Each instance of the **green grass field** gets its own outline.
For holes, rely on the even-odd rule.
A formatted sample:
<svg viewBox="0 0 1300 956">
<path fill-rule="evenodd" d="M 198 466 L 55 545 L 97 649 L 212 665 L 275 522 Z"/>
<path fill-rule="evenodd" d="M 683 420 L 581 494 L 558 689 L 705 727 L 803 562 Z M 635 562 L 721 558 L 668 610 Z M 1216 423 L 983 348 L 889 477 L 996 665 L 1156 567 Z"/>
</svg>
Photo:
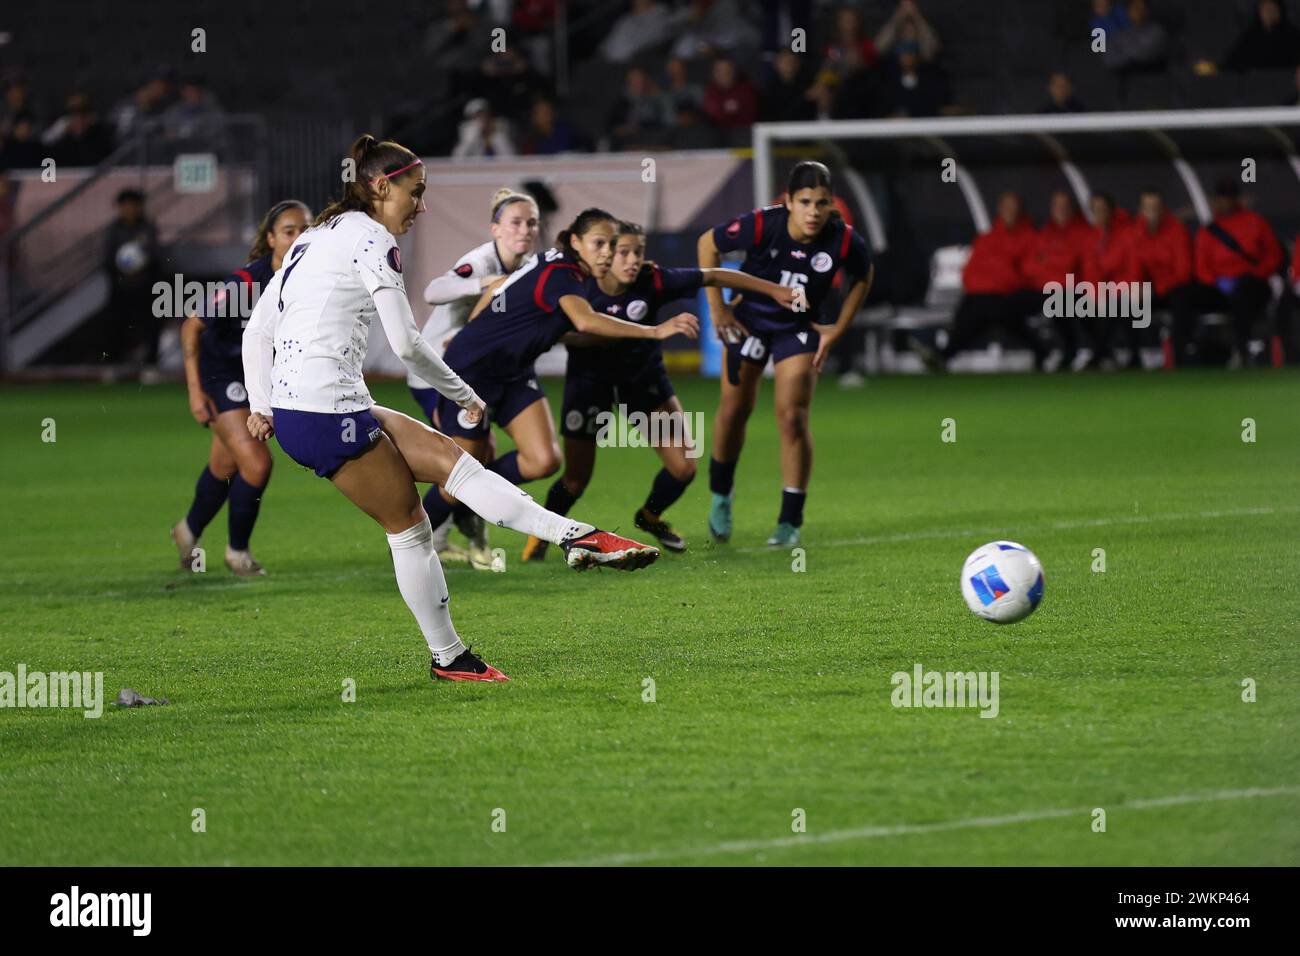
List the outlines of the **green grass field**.
<svg viewBox="0 0 1300 956">
<path fill-rule="evenodd" d="M 191 422 L 180 387 L 11 386 L 0 389 L 4 547 L 0 551 L 0 669 L 104 671 L 108 698 L 124 687 L 171 700 L 170 706 L 107 710 L 97 721 L 70 710 L 0 709 L 0 864 L 542 864 L 558 862 L 761 864 L 1300 864 L 1300 375 L 1265 371 L 1236 374 L 893 378 L 851 392 L 823 382 L 813 412 L 817 459 L 804 533 L 806 572 L 761 545 L 775 520 L 780 488 L 769 389 L 755 417 L 737 479 L 736 536 L 726 547 L 705 543 L 706 469 L 670 515 L 694 547 L 637 575 L 571 573 L 554 555 L 544 566 L 518 564 L 519 535 L 493 532 L 510 557 L 505 574 L 449 569 L 453 613 L 463 637 L 515 679 L 508 685 L 433 684 L 425 644 L 397 593 L 382 532 L 338 494 L 280 454 L 253 544 L 270 577 L 238 582 L 221 566 L 225 512 L 206 533 L 207 573 L 178 573 L 166 529 L 185 512 L 209 437 Z M 1046 600 L 1033 618 L 1004 629 L 974 619 L 958 594 L 958 571 L 969 550 L 1002 537 L 1034 548 L 1047 570 Z M 970 709 L 895 709 L 890 675 L 924 669 L 999 672 L 1001 704 L 995 720 Z M 604 449 L 578 515 L 627 531 L 658 464 L 647 449 Z M 715 383 L 678 382 L 687 409 L 713 414 Z M 412 411 L 404 387 L 377 386 L 377 401 Z M 942 419 L 956 419 L 957 442 L 940 441 Z M 57 442 L 41 442 L 42 419 L 55 419 Z M 1092 808 L 1106 809 L 1106 833 L 1093 832 Z M 1243 678 L 1257 682 L 1257 702 L 1242 702 Z M 806 811 L 807 833 L 791 832 L 795 808 Z M 1256 421 L 1257 441 L 1242 442 L 1243 418 Z M 193 809 L 206 811 L 206 833 L 192 832 Z M 356 702 L 340 699 L 347 678 L 356 681 Z M 1096 548 L 1105 549 L 1106 573 L 1092 571 Z M 654 679 L 655 702 L 643 702 L 644 679 Z"/>
</svg>

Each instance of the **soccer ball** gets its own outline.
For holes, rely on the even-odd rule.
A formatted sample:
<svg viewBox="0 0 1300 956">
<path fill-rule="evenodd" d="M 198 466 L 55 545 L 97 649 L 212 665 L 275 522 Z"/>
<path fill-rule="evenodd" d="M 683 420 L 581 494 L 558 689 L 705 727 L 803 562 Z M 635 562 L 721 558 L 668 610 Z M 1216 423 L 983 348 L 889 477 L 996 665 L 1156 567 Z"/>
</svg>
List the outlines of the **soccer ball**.
<svg viewBox="0 0 1300 956">
<path fill-rule="evenodd" d="M 148 263 L 148 255 L 143 245 L 135 241 L 130 241 L 123 244 L 116 250 L 115 259 L 116 266 L 121 273 L 128 276 L 138 274 Z"/>
<path fill-rule="evenodd" d="M 999 624 L 1013 623 L 1029 616 L 1038 606 L 1044 593 L 1044 578 L 1040 562 L 1033 553 L 1020 544 L 1009 541 L 995 541 L 976 549 L 964 562 L 961 577 L 961 591 L 969 608 L 977 616 Z"/>
</svg>

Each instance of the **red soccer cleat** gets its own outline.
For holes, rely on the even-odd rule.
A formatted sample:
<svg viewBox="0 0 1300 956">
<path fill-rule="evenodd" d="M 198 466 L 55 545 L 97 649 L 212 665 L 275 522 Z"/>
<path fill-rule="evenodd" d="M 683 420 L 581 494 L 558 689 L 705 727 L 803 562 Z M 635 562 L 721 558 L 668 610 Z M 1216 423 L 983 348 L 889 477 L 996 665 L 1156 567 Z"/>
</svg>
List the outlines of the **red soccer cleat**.
<svg viewBox="0 0 1300 956">
<path fill-rule="evenodd" d="M 581 572 L 593 567 L 608 567 L 620 570 L 636 570 L 653 563 L 661 555 L 657 548 L 608 532 L 597 529 L 583 535 L 568 539 L 560 544 L 569 566 Z"/>
<path fill-rule="evenodd" d="M 471 649 L 467 648 L 450 664 L 443 666 L 437 664 L 436 658 L 431 662 L 430 673 L 431 678 L 458 681 L 503 682 L 507 682 L 511 679 L 496 668 L 485 663 L 479 656 L 472 653 Z"/>
</svg>

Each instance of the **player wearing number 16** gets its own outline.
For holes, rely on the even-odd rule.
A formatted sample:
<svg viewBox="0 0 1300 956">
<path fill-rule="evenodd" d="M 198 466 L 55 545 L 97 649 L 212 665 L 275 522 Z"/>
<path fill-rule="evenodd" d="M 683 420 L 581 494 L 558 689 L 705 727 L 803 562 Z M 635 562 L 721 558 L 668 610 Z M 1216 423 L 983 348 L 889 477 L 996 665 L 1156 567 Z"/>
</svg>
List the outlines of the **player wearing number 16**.
<svg viewBox="0 0 1300 956">
<path fill-rule="evenodd" d="M 721 399 L 714 425 L 710 469 L 711 506 L 708 526 L 713 539 L 726 542 L 731 537 L 734 476 L 764 368 L 770 358 L 774 364 L 776 413 L 781 447 L 782 497 L 777 527 L 766 543 L 784 548 L 798 544 L 812 462 L 809 410 L 816 377 L 833 343 L 845 332 L 868 293 L 875 270 L 866 243 L 834 210 L 830 171 L 821 163 L 803 160 L 791 170 L 785 203 L 762 208 L 707 230 L 697 242 L 700 268 L 717 268 L 723 252 L 744 251 L 743 273 L 804 290 L 804 300 L 790 310 L 765 297 L 742 297 L 725 306 L 718 288 L 706 289 L 711 319 L 726 350 Z M 818 324 L 835 276 L 842 267 L 850 280 L 834 324 Z"/>
</svg>

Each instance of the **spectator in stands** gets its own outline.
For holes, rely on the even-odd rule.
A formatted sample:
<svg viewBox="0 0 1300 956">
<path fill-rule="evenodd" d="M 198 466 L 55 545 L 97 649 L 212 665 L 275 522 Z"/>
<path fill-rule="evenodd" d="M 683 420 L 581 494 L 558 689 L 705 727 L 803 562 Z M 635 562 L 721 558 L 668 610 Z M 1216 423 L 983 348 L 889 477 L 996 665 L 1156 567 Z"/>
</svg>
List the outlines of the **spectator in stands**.
<svg viewBox="0 0 1300 956">
<path fill-rule="evenodd" d="M 1092 0 L 1092 13 L 1089 24 L 1091 30 L 1101 29 L 1105 31 L 1108 48 L 1111 40 L 1130 25 L 1126 9 L 1122 3 L 1117 3 L 1112 0 Z"/>
<path fill-rule="evenodd" d="M 118 104 L 113 111 L 113 122 L 115 126 L 115 138 L 120 142 L 134 134 L 141 125 L 162 115 L 175 99 L 175 71 L 167 66 L 158 69 L 150 79 L 129 97 Z"/>
<path fill-rule="evenodd" d="M 819 106 L 819 112 L 828 115 L 832 110 L 831 104 L 845 87 L 853 87 L 843 94 L 844 102 L 852 104 L 850 108 L 838 111 L 843 117 L 869 116 L 874 110 L 874 78 L 866 75 L 877 66 L 879 59 L 874 43 L 866 34 L 860 14 L 856 8 L 847 6 L 837 10 L 834 39 L 826 45 L 813 88 L 808 91 L 809 98 Z"/>
<path fill-rule="evenodd" d="M 427 58 L 437 68 L 430 73 L 431 85 L 430 94 L 438 101 L 468 89 L 476 83 L 483 50 L 490 48 L 492 25 L 481 20 L 475 12 L 469 8 L 467 0 L 447 0 L 445 15 L 434 17 L 426 32 L 423 48 Z"/>
<path fill-rule="evenodd" d="M 689 100 L 678 104 L 674 120 L 674 124 L 669 133 L 668 140 L 669 147 L 676 150 L 689 149 L 713 149 L 725 145 L 721 131 L 707 122 L 701 108 Z"/>
<path fill-rule="evenodd" d="M 513 38 L 507 38 L 505 48 L 502 52 L 492 52 L 483 58 L 477 83 L 481 95 L 487 98 L 496 113 L 509 120 L 520 121 L 535 91 L 546 86 Z"/>
<path fill-rule="evenodd" d="M 1224 311 L 1231 316 L 1234 350 L 1229 359 L 1229 368 L 1239 368 L 1250 358 L 1249 343 L 1254 326 L 1264 315 L 1271 298 L 1269 280 L 1284 265 L 1284 253 L 1270 225 L 1262 216 L 1241 206 L 1237 183 L 1229 178 L 1217 183 L 1212 204 L 1214 219 L 1199 230 L 1194 243 L 1194 282 L 1174 299 L 1174 347 L 1176 364 L 1197 364 L 1196 328 L 1202 314 Z"/>
<path fill-rule="evenodd" d="M 731 55 L 742 60 L 758 50 L 761 30 L 740 9 L 739 0 L 691 0 L 686 8 L 675 15 L 672 21 L 672 32 L 679 37 L 671 48 L 671 55 L 687 59 L 725 55 Z"/>
<path fill-rule="evenodd" d="M 188 76 L 182 81 L 178 100 L 163 113 L 164 121 L 169 125 L 169 134 L 180 139 L 191 138 L 204 132 L 212 133 L 210 122 L 224 114 L 222 108 L 202 76 Z"/>
<path fill-rule="evenodd" d="M 628 11 L 616 20 L 613 27 L 600 45 L 600 52 L 604 59 L 615 64 L 624 64 L 632 60 L 638 53 L 658 46 L 668 41 L 673 35 L 673 15 L 666 6 L 653 0 L 632 0 Z"/>
<path fill-rule="evenodd" d="M 932 65 L 921 62 L 918 45 L 912 41 L 903 41 L 896 44 L 896 62 L 890 69 L 882 88 L 883 113 L 891 117 L 929 117 L 938 115 L 952 103 L 947 81 L 942 72 Z"/>
<path fill-rule="evenodd" d="M 91 109 L 90 100 L 87 94 L 79 92 L 68 95 L 66 112 L 47 129 L 42 138 L 59 164 L 70 166 L 94 166 L 109 155 L 113 148 L 112 134 L 107 125 L 99 121 Z"/>
<path fill-rule="evenodd" d="M 550 155 L 579 150 L 580 146 L 578 138 L 571 125 L 564 119 L 558 116 L 554 101 L 542 95 L 534 101 L 530 114 L 529 124 L 522 139 L 520 152 L 524 155 Z"/>
<path fill-rule="evenodd" d="M 1048 219 L 1038 231 L 1025 265 L 1025 274 L 1031 288 L 1041 291 L 1050 283 L 1069 284 L 1071 275 L 1076 285 L 1084 281 L 1090 273 L 1089 252 L 1093 232 L 1080 213 L 1073 197 L 1068 191 L 1061 189 L 1053 192 L 1050 201 Z M 1053 325 L 1063 353 L 1057 370 L 1070 370 L 1077 356 L 1079 344 L 1079 321 L 1072 317 L 1058 316 L 1053 318 Z"/>
<path fill-rule="evenodd" d="M 817 107 L 808 89 L 808 83 L 803 74 L 803 57 L 784 47 L 775 56 L 760 96 L 759 107 L 759 118 L 766 122 L 796 121 L 816 119 Z"/>
<path fill-rule="evenodd" d="M 669 117 L 665 114 L 663 98 L 646 71 L 639 67 L 632 67 L 626 72 L 624 90 L 618 100 L 612 105 L 606 121 L 606 128 L 610 130 L 615 148 L 624 148 L 640 145 L 657 136 L 668 127 Z"/>
<path fill-rule="evenodd" d="M 675 113 L 681 102 L 689 102 L 697 106 L 702 106 L 704 90 L 700 85 L 690 80 L 686 61 L 677 57 L 669 58 L 665 66 L 665 77 L 666 81 L 663 94 L 670 114 Z"/>
<path fill-rule="evenodd" d="M 738 70 L 735 62 L 730 57 L 720 57 L 713 62 L 710 83 L 704 92 L 703 110 L 717 128 L 728 131 L 750 127 L 758 118 L 758 94 L 748 78 Z"/>
<path fill-rule="evenodd" d="M 40 167 L 42 160 L 50 154 L 36 136 L 35 118 L 31 113 L 21 112 L 14 116 L 10 134 L 0 146 L 0 165 L 13 169 L 32 168 Z"/>
<path fill-rule="evenodd" d="M 1116 206 L 1113 197 L 1102 191 L 1090 196 L 1089 207 L 1093 222 L 1086 251 L 1086 272 L 1088 281 L 1095 283 L 1129 283 L 1137 280 L 1132 260 L 1131 245 L 1134 224 L 1127 210 Z M 1142 368 L 1140 349 L 1142 330 L 1134 329 L 1131 324 L 1112 316 L 1081 321 L 1085 340 L 1092 352 L 1087 367 L 1096 368 L 1109 364 L 1114 359 L 1112 344 L 1120 330 L 1129 351 L 1128 368 Z"/>
<path fill-rule="evenodd" d="M 1285 7 L 1276 0 L 1258 0 L 1253 23 L 1241 34 L 1221 65 L 1222 69 L 1239 71 L 1293 68 L 1300 64 L 1300 31 L 1288 21 Z"/>
<path fill-rule="evenodd" d="M 1167 67 L 1169 39 L 1165 28 L 1151 18 L 1147 0 L 1129 0 L 1127 8 L 1129 27 L 1117 33 L 1109 40 L 1103 62 L 1108 68 L 1121 73 L 1130 73 L 1162 71 Z"/>
<path fill-rule="evenodd" d="M 914 0 L 900 0 L 895 12 L 876 34 L 874 46 L 877 52 L 882 56 L 888 53 L 900 42 L 916 43 L 920 61 L 930 63 L 936 59 L 940 48 L 940 43 L 936 32 L 920 12 Z"/>
<path fill-rule="evenodd" d="M 465 105 L 463 121 L 460 127 L 458 141 L 452 151 L 453 158 L 479 158 L 497 156 L 514 156 L 516 152 L 507 122 L 496 117 L 489 102 L 483 98 L 475 98 Z"/>
<path fill-rule="evenodd" d="M 157 230 L 144 214 L 144 195 L 137 189 L 124 189 L 116 196 L 116 219 L 109 225 L 105 250 L 105 267 L 111 279 L 111 291 L 105 316 L 101 320 L 101 351 L 109 361 L 118 364 L 131 360 L 135 351 L 143 345 L 145 366 L 154 367 L 157 362 L 161 320 L 152 314 L 152 286 L 160 271 Z"/>
<path fill-rule="evenodd" d="M 1074 94 L 1072 83 L 1068 76 L 1062 72 L 1056 72 L 1051 75 L 1047 89 L 1049 98 L 1047 103 L 1040 112 L 1050 114 L 1059 114 L 1084 112 L 1086 108 L 1083 104 Z"/>
<path fill-rule="evenodd" d="M 1005 192 L 998 198 L 997 217 L 988 231 L 976 237 L 962 275 L 964 294 L 954 317 L 953 328 L 945 348 L 936 351 L 921 339 L 915 339 L 913 345 L 932 369 L 945 370 L 952 358 L 973 346 L 993 328 L 1001 327 L 1012 337 L 1021 341 L 1033 352 L 1036 367 L 1042 369 L 1048 349 L 1027 322 L 1029 315 L 1041 313 L 1043 302 L 1041 287 L 1035 288 L 1024 268 L 1036 243 L 1036 233 L 1031 221 L 1024 215 L 1021 197 L 1016 192 Z"/>
<path fill-rule="evenodd" d="M 30 93 L 26 80 L 20 75 L 11 75 L 5 84 L 3 108 L 0 108 L 0 143 L 10 136 L 17 117 L 21 115 L 34 115 L 35 111 L 30 101 Z"/>
</svg>

